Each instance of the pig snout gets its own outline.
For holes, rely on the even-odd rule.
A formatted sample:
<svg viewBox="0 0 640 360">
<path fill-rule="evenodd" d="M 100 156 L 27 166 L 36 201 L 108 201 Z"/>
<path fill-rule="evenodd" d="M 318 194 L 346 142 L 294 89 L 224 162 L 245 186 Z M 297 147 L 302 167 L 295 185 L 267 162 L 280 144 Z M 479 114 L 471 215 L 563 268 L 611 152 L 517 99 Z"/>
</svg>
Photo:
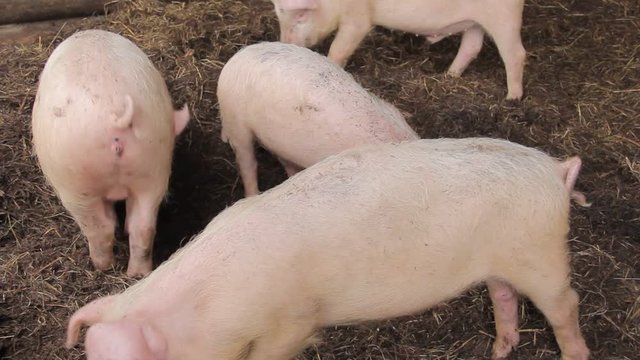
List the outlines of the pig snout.
<svg viewBox="0 0 640 360">
<path fill-rule="evenodd" d="M 121 320 L 116 322 L 106 323 L 98 323 L 89 328 L 87 332 L 85 344 L 86 352 L 88 360 L 134 359 L 141 360 L 156 360 L 165 359 L 166 347 L 166 343 L 162 337 L 151 326 L 130 320 Z"/>
<path fill-rule="evenodd" d="M 288 43 L 303 47 L 311 47 L 318 43 L 320 39 L 318 27 L 314 23 L 314 19 L 317 14 L 318 4 L 316 0 L 274 0 L 273 2 L 280 24 L 280 42 Z"/>
<path fill-rule="evenodd" d="M 315 45 L 319 42 L 319 36 L 313 32 L 313 27 L 308 21 L 298 20 L 294 20 L 294 22 L 289 24 L 283 24 L 280 33 L 280 40 L 281 42 L 293 44 L 302 47 L 311 47 Z"/>
</svg>

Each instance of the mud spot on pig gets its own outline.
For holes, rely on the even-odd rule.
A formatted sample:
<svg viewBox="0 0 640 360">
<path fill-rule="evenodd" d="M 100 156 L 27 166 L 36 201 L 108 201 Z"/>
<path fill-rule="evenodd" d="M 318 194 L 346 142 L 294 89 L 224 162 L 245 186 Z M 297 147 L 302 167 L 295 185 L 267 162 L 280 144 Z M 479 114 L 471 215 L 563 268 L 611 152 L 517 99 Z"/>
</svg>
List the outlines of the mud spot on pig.
<svg viewBox="0 0 640 360">
<path fill-rule="evenodd" d="M 72 100 L 69 96 L 66 100 L 66 104 L 68 105 L 72 104 Z"/>
<path fill-rule="evenodd" d="M 53 113 L 55 117 L 63 117 L 67 114 L 66 113 L 63 108 L 57 107 L 53 107 Z"/>
<path fill-rule="evenodd" d="M 295 107 L 294 108 L 295 111 L 301 115 L 302 115 L 306 112 L 310 111 L 317 112 L 322 111 L 317 106 L 310 104 L 305 104 L 303 105 L 299 105 Z"/>
</svg>

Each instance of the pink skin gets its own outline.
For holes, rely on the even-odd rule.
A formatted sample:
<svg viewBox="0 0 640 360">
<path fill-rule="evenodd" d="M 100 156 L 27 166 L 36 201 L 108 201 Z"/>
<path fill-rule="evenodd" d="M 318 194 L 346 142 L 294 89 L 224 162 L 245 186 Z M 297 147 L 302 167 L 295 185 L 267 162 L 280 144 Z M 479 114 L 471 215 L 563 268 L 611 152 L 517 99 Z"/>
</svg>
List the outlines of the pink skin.
<svg viewBox="0 0 640 360">
<path fill-rule="evenodd" d="M 221 138 L 233 147 L 246 196 L 258 195 L 257 162 L 253 148 L 256 142 L 277 156 L 289 177 L 329 156 L 353 147 L 368 144 L 417 140 L 418 136 L 395 107 L 365 90 L 346 72 L 323 56 L 301 47 L 276 42 L 251 45 L 236 53 L 225 65 L 219 77 L 217 92 L 222 126 Z"/>
<path fill-rule="evenodd" d="M 463 34 L 461 46 L 447 73 L 453 76 L 460 76 L 481 50 L 484 31 L 495 41 L 505 66 L 507 77 L 507 99 L 519 99 L 523 96 L 522 84 L 526 53 L 522 44 L 520 33 L 524 0 L 480 0 L 476 1 L 462 0 L 405 0 L 401 1 L 381 0 L 308 0 L 300 1 L 272 0 L 281 26 L 281 41 L 308 47 L 315 45 L 337 29 L 337 33 L 331 45 L 328 56 L 333 61 L 343 67 L 372 27 L 379 26 L 424 35 L 432 44 L 448 36 L 459 33 Z"/>
<path fill-rule="evenodd" d="M 165 358 L 166 346 L 164 339 L 158 336 L 154 329 L 145 324 L 141 324 L 131 320 L 122 320 L 112 323 L 99 323 L 91 327 L 88 331 L 86 337 L 87 360 L 133 359 L 142 360 L 159 360 Z"/>
<path fill-rule="evenodd" d="M 519 341 L 517 310 L 518 306 L 517 292 L 508 284 L 499 280 L 491 279 L 487 281 L 487 285 L 494 309 L 494 315 L 496 326 L 496 339 L 493 345 L 493 352 L 492 357 L 495 359 L 501 359 L 506 358 L 511 351 L 518 345 Z"/>
<path fill-rule="evenodd" d="M 144 276 L 152 270 L 152 250 L 158 209 L 167 190 L 175 138 L 186 126 L 189 120 L 188 107 L 174 112 L 164 80 L 144 53 L 132 43 L 119 35 L 99 30 L 80 31 L 62 42 L 50 56 L 41 75 L 32 116 L 34 148 L 44 174 L 59 196 L 62 203 L 76 221 L 88 241 L 90 256 L 95 268 L 102 270 L 110 268 L 114 262 L 113 248 L 116 217 L 113 206 L 115 201 L 126 200 L 127 209 L 126 230 L 129 234 L 130 256 L 127 272 L 128 276 Z"/>
<path fill-rule="evenodd" d="M 397 144 L 377 144 L 350 149 L 321 161 L 264 194 L 239 201 L 215 217 L 202 232 L 146 278 L 119 294 L 95 300 L 78 310 L 68 322 L 67 347 L 76 345 L 81 326 L 91 326 L 86 351 L 91 359 L 119 347 L 141 357 L 152 354 L 158 359 L 175 360 L 208 359 L 227 360 L 290 359 L 312 342 L 315 333 L 323 327 L 415 314 L 453 297 L 474 285 L 486 281 L 494 310 L 496 330 L 493 358 L 506 358 L 519 343 L 516 291 L 529 298 L 548 320 L 553 329 L 564 360 L 586 360 L 590 356 L 578 324 L 578 296 L 571 286 L 567 235 L 569 228 L 570 196 L 580 166 L 575 157 L 559 163 L 542 152 L 502 140 L 477 138 L 473 139 L 427 139 Z"/>
</svg>

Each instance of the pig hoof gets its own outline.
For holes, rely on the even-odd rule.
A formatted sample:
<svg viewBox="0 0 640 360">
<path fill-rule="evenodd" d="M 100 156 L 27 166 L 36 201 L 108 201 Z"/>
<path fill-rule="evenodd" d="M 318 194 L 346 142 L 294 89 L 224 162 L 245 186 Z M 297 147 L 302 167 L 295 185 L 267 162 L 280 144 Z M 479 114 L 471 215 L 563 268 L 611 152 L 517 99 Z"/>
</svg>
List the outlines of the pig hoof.
<svg viewBox="0 0 640 360">
<path fill-rule="evenodd" d="M 506 100 L 510 100 L 517 101 L 521 100 L 521 99 L 523 95 L 521 91 L 519 92 L 512 92 L 507 94 L 506 99 Z"/>
<path fill-rule="evenodd" d="M 580 341 L 579 343 L 575 344 L 576 348 L 561 354 L 561 360 L 589 360 L 590 352 L 584 341 Z"/>
<path fill-rule="evenodd" d="M 455 78 L 459 78 L 462 74 L 462 72 L 458 70 L 455 70 L 451 69 L 447 71 L 446 76 L 448 77 Z"/>
<path fill-rule="evenodd" d="M 101 271 L 104 271 L 109 269 L 113 266 L 114 262 L 114 258 L 112 257 L 106 257 L 102 258 L 96 258 L 92 259 L 92 262 L 95 268 Z"/>
<path fill-rule="evenodd" d="M 503 334 L 502 336 L 498 336 L 495 341 L 493 346 L 492 359 L 503 359 L 507 357 L 511 353 L 512 349 L 518 345 L 519 341 L 519 335 L 517 331 L 510 334 Z"/>
<path fill-rule="evenodd" d="M 144 277 L 149 274 L 152 270 L 152 266 L 150 261 L 148 264 L 129 264 L 127 271 L 127 276 L 129 277 L 136 278 L 140 278 Z"/>
</svg>

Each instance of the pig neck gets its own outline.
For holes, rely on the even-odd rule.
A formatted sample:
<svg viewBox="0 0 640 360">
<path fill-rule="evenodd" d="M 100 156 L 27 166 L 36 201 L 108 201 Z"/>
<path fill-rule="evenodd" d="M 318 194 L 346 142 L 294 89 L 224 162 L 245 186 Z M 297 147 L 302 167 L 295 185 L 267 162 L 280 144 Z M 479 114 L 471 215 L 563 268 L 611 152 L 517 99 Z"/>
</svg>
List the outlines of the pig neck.
<svg viewBox="0 0 640 360">
<path fill-rule="evenodd" d="M 206 228 L 196 237 L 162 264 L 147 277 L 125 291 L 120 302 L 120 307 L 114 315 L 119 317 L 129 313 L 147 314 L 165 310 L 174 312 L 178 309 L 187 312 L 192 311 L 184 305 L 196 294 L 206 293 L 209 288 L 215 288 L 217 292 L 223 292 L 224 281 L 217 281 L 227 275 L 227 266 L 237 253 L 242 251 L 244 244 L 240 240 L 247 227 L 234 220 L 244 220 L 246 212 L 254 212 L 260 208 L 251 205 L 262 201 L 262 195 L 238 201 L 233 207 L 227 209 L 214 218 Z"/>
</svg>

